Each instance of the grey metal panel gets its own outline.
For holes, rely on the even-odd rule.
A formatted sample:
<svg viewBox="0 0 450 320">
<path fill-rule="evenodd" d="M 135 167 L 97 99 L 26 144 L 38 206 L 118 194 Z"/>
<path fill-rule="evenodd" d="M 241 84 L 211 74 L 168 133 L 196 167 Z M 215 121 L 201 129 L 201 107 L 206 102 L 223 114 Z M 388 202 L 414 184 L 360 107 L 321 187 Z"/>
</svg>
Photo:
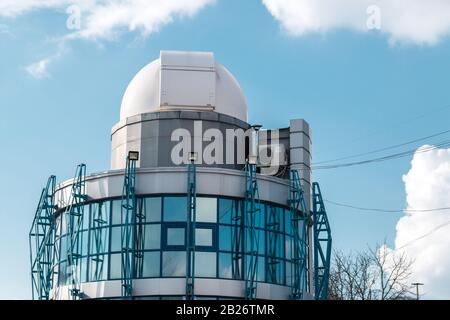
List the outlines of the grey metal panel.
<svg viewBox="0 0 450 320">
<path fill-rule="evenodd" d="M 226 145 L 230 145 L 226 139 L 226 130 L 230 129 L 234 130 L 239 129 L 245 130 L 250 126 L 243 122 L 232 117 L 218 114 L 213 112 L 207 112 L 178 111 L 174 112 L 159 112 L 159 117 L 150 120 L 146 120 L 146 115 L 132 117 L 136 118 L 128 124 L 116 125 L 112 137 L 111 168 L 114 170 L 125 168 L 125 161 L 128 151 L 140 151 L 140 161 L 137 166 L 142 168 L 151 167 L 160 167 L 175 166 L 171 158 L 171 151 L 178 141 L 171 141 L 171 136 L 174 130 L 182 128 L 187 130 L 191 133 L 193 140 L 195 139 L 205 147 L 209 142 L 202 139 L 205 131 L 212 128 L 216 128 L 221 132 L 225 142 L 223 153 L 223 164 L 226 164 Z M 215 164 L 211 166 L 240 169 L 243 163 L 231 165 Z M 194 125 L 196 120 L 201 120 L 202 128 L 201 132 L 195 132 Z M 194 141 L 190 147 L 194 149 Z M 238 125 L 230 123 L 237 123 Z"/>
</svg>

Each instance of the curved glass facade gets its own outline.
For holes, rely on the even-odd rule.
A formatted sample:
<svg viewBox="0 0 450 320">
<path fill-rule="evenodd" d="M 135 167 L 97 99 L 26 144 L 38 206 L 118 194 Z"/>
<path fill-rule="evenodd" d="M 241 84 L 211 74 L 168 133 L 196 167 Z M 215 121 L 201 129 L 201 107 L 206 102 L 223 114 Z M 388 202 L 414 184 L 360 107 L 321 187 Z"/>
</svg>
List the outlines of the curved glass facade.
<svg viewBox="0 0 450 320">
<path fill-rule="evenodd" d="M 245 254 L 244 241 L 239 238 L 245 236 L 242 213 L 244 201 L 240 199 L 209 197 L 197 197 L 197 207 L 195 269 L 196 277 L 205 278 L 218 278 L 243 280 L 245 272 Z M 141 224 L 143 237 L 142 266 L 135 278 L 185 277 L 186 269 L 186 232 L 187 200 L 185 196 L 141 197 L 137 198 L 138 214 L 145 216 L 145 223 Z M 81 255 L 79 275 L 83 282 L 121 279 L 121 199 L 92 202 L 85 205 L 82 231 L 79 238 L 79 243 Z M 290 209 L 268 203 L 261 203 L 261 213 L 256 220 L 256 231 L 259 238 L 258 263 L 258 281 L 287 286 L 291 284 L 291 253 L 292 239 Z M 66 213 L 57 218 L 58 225 L 56 245 L 59 252 L 59 286 L 69 284 L 72 274 L 72 268 L 68 267 L 67 256 Z"/>
</svg>

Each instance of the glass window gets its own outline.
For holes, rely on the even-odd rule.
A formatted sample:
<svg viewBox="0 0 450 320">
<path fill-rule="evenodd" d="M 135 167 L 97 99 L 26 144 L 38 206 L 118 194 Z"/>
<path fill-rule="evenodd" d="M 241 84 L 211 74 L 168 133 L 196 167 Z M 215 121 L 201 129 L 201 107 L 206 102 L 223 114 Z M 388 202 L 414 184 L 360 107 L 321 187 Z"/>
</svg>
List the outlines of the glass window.
<svg viewBox="0 0 450 320">
<path fill-rule="evenodd" d="M 259 244 L 258 249 L 259 254 L 265 255 L 265 231 L 263 230 L 255 230 L 255 243 L 254 241 L 255 248 L 256 250 L 256 240 Z M 249 233 L 247 228 L 246 230 L 247 252 L 251 250 L 251 244 L 250 239 L 251 241 L 250 235 L 250 231 Z"/>
<path fill-rule="evenodd" d="M 90 210 L 90 206 L 88 203 L 86 206 L 85 204 L 83 209 L 82 224 L 82 230 L 86 230 L 89 229 L 89 224 Z"/>
<path fill-rule="evenodd" d="M 86 256 L 88 253 L 88 248 L 89 240 L 88 238 L 89 234 L 87 230 L 86 231 L 82 231 L 80 237 L 81 235 L 81 243 L 82 241 L 81 250 L 81 254 L 82 256 Z"/>
<path fill-rule="evenodd" d="M 195 255 L 195 275 L 198 277 L 216 277 L 216 253 L 208 252 L 196 252 Z"/>
<path fill-rule="evenodd" d="M 290 262 L 286 262 L 285 266 L 286 270 L 286 285 L 291 286 L 292 286 L 293 279 L 292 276 L 292 264 Z"/>
<path fill-rule="evenodd" d="M 293 241 L 292 237 L 286 236 L 285 241 L 285 251 L 286 253 L 285 258 L 290 260 L 291 258 L 292 260 L 292 253 Z"/>
<path fill-rule="evenodd" d="M 256 210 L 259 208 L 260 210 L 255 212 L 255 221 L 254 219 L 255 227 L 258 228 L 265 228 L 265 217 L 266 215 L 264 210 L 266 205 L 262 204 L 261 203 L 258 207 L 258 204 L 256 204 Z"/>
<path fill-rule="evenodd" d="M 258 253 L 264 255 L 265 253 L 265 231 L 263 230 L 259 230 L 258 232 L 257 230 L 257 235 L 259 243 L 259 248 Z"/>
<path fill-rule="evenodd" d="M 161 252 L 158 251 L 154 252 L 144 252 L 143 273 L 143 277 L 159 277 L 160 273 L 160 253 Z"/>
<path fill-rule="evenodd" d="M 147 198 L 146 201 L 146 221 L 149 222 L 157 222 L 161 221 L 161 201 L 162 203 L 161 197 L 158 197 L 154 198 Z"/>
<path fill-rule="evenodd" d="M 67 280 L 67 266 L 66 262 L 63 262 L 59 264 L 58 269 L 58 282 L 60 286 L 63 285 L 65 285 Z"/>
<path fill-rule="evenodd" d="M 122 210 L 121 212 L 121 199 L 112 201 L 112 224 L 116 224 L 115 225 L 123 223 L 121 221 Z"/>
<path fill-rule="evenodd" d="M 261 256 L 256 257 L 258 258 L 254 257 L 254 259 L 257 259 L 257 281 L 265 281 L 265 258 Z M 247 255 L 244 257 L 246 258 L 246 262 L 245 263 L 247 269 L 250 265 L 250 257 L 251 256 Z"/>
<path fill-rule="evenodd" d="M 228 224 L 232 224 L 232 220 L 233 212 L 235 206 L 234 205 L 235 201 L 234 200 L 226 199 L 219 199 L 219 223 Z"/>
<path fill-rule="evenodd" d="M 90 232 L 91 233 L 90 238 L 90 254 L 106 253 L 109 249 L 109 227 L 105 227 L 103 228 L 99 228 L 91 229 Z"/>
<path fill-rule="evenodd" d="M 284 261 L 280 259 L 268 257 L 266 260 L 267 262 L 267 281 L 271 283 L 280 284 L 284 284 Z"/>
<path fill-rule="evenodd" d="M 292 235 L 292 219 L 291 215 L 290 210 L 284 210 L 285 212 L 285 220 L 284 218 L 285 225 L 285 229 L 284 229 L 286 233 Z"/>
<path fill-rule="evenodd" d="M 196 218 L 197 222 L 209 222 L 213 223 L 217 222 L 217 199 L 215 198 L 202 198 L 198 197 L 197 199 L 196 206 Z"/>
<path fill-rule="evenodd" d="M 87 280 L 87 257 L 82 257 L 80 263 L 80 281 L 82 282 L 86 282 Z"/>
<path fill-rule="evenodd" d="M 260 256 L 258 258 L 258 268 L 257 281 L 265 281 L 265 258 Z"/>
<path fill-rule="evenodd" d="M 232 279 L 232 255 L 228 253 L 219 253 L 219 275 L 217 275 L 221 278 L 225 278 Z"/>
<path fill-rule="evenodd" d="M 122 270 L 121 263 L 121 254 L 111 254 L 110 257 L 110 279 L 120 279 L 121 277 L 121 268 Z"/>
<path fill-rule="evenodd" d="M 267 220 L 267 224 L 266 228 L 269 230 L 278 232 L 282 232 L 283 228 L 282 224 L 283 222 L 283 218 L 282 211 L 280 208 L 271 206 L 266 206 L 267 210 L 266 212 Z"/>
<path fill-rule="evenodd" d="M 112 227 L 111 232 L 111 251 L 119 251 L 119 253 L 122 249 L 121 240 L 121 228 L 120 226 L 118 227 Z"/>
<path fill-rule="evenodd" d="M 232 240 L 231 231 L 232 227 L 224 226 L 220 226 L 219 229 L 219 249 L 222 250 L 227 251 L 231 251 L 232 249 Z"/>
<path fill-rule="evenodd" d="M 201 228 L 197 228 L 196 231 L 195 238 L 196 246 L 212 246 L 213 244 L 213 234 L 212 229 Z"/>
<path fill-rule="evenodd" d="M 145 244 L 144 248 L 147 250 L 156 249 L 160 249 L 161 230 L 161 226 L 158 224 L 154 224 L 156 225 L 145 225 Z"/>
<path fill-rule="evenodd" d="M 110 216 L 110 201 L 104 201 L 106 202 L 95 203 L 91 204 L 91 228 L 101 227 L 105 227 L 109 224 Z"/>
<path fill-rule="evenodd" d="M 106 254 L 101 254 L 99 255 L 95 255 L 90 257 L 89 262 L 89 281 L 96 281 L 105 280 L 107 279 L 108 261 L 108 255 Z"/>
<path fill-rule="evenodd" d="M 167 242 L 166 242 L 168 246 L 184 246 L 185 244 L 185 228 L 167 228 Z"/>
<path fill-rule="evenodd" d="M 187 197 L 164 197 L 164 221 L 187 221 Z"/>
<path fill-rule="evenodd" d="M 68 243 L 67 236 L 65 235 L 61 237 L 60 244 L 61 244 L 60 251 L 60 258 L 61 260 L 65 260 L 67 257 Z"/>
<path fill-rule="evenodd" d="M 180 277 L 185 276 L 186 272 L 186 251 L 173 251 L 171 252 L 163 252 L 163 256 L 162 275 L 164 277 Z"/>
<path fill-rule="evenodd" d="M 284 249 L 285 245 L 284 238 L 283 234 L 277 234 L 276 252 L 275 253 L 276 257 L 280 258 L 284 258 Z"/>
<path fill-rule="evenodd" d="M 67 231 L 67 213 L 65 212 L 60 215 L 61 219 L 61 235 L 65 235 Z"/>
</svg>

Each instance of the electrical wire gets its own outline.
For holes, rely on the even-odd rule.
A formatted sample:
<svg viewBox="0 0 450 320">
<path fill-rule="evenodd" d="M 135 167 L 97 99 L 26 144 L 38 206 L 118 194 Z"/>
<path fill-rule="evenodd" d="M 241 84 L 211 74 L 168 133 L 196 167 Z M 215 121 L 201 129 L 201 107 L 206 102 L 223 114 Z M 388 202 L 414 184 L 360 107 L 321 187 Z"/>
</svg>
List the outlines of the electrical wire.
<svg viewBox="0 0 450 320">
<path fill-rule="evenodd" d="M 416 238 L 397 248 L 394 250 L 397 251 L 403 249 L 408 246 L 412 245 L 412 244 L 425 238 L 431 235 L 437 231 L 449 225 L 450 225 L 450 221 L 448 221 L 444 223 L 437 226 L 428 232 Z"/>
<path fill-rule="evenodd" d="M 331 165 L 313 166 L 311 170 L 319 170 L 332 169 L 355 166 L 373 163 L 386 161 L 400 158 L 412 155 L 418 153 L 423 153 L 438 149 L 443 148 L 450 146 L 450 140 L 446 140 L 442 142 L 419 150 L 415 149 L 406 151 L 385 156 L 377 158 L 375 158 L 354 162 L 343 163 Z"/>
<path fill-rule="evenodd" d="M 445 131 L 439 132 L 432 135 L 431 135 L 413 140 L 399 144 L 379 149 L 374 150 L 369 152 L 361 153 L 349 156 L 339 158 L 335 159 L 317 162 L 313 163 L 313 165 L 323 164 L 333 162 L 355 158 L 367 155 L 378 153 L 380 152 L 398 148 L 404 146 L 412 144 L 418 142 L 433 138 L 450 133 L 450 129 Z"/>
<path fill-rule="evenodd" d="M 429 209 L 401 209 L 397 210 L 393 209 L 368 208 L 364 207 L 360 207 L 348 204 L 341 203 L 333 201 L 326 199 L 323 200 L 326 202 L 337 206 L 349 208 L 357 210 L 374 212 L 391 213 L 402 213 L 400 212 L 417 213 L 434 212 L 441 211 L 450 210 L 450 207 L 437 208 Z"/>
</svg>

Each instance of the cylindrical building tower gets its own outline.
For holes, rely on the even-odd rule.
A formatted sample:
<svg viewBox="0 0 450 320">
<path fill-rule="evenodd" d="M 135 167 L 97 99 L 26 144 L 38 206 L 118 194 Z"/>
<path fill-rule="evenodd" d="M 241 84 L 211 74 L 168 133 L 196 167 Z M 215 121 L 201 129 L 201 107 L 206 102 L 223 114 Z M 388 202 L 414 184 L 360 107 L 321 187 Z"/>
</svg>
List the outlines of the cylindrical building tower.
<svg viewBox="0 0 450 320">
<path fill-rule="evenodd" d="M 32 271 L 33 287 L 39 298 L 60 299 L 314 299 L 317 283 L 327 272 L 313 257 L 315 212 L 321 204 L 311 182 L 311 135 L 308 123 L 303 120 L 291 120 L 288 128 L 260 130 L 248 122 L 246 99 L 237 81 L 229 71 L 215 60 L 213 53 L 191 52 L 161 52 L 160 58 L 147 65 L 133 78 L 124 95 L 120 112 L 120 120 L 112 129 L 111 171 L 85 176 L 85 165 L 79 166 L 75 178 L 44 190 L 33 227 L 44 217 L 52 222 L 40 240 L 32 230 Z M 254 136 L 259 136 L 258 153 L 252 154 Z M 48 261 L 49 268 L 35 267 Z"/>
</svg>

